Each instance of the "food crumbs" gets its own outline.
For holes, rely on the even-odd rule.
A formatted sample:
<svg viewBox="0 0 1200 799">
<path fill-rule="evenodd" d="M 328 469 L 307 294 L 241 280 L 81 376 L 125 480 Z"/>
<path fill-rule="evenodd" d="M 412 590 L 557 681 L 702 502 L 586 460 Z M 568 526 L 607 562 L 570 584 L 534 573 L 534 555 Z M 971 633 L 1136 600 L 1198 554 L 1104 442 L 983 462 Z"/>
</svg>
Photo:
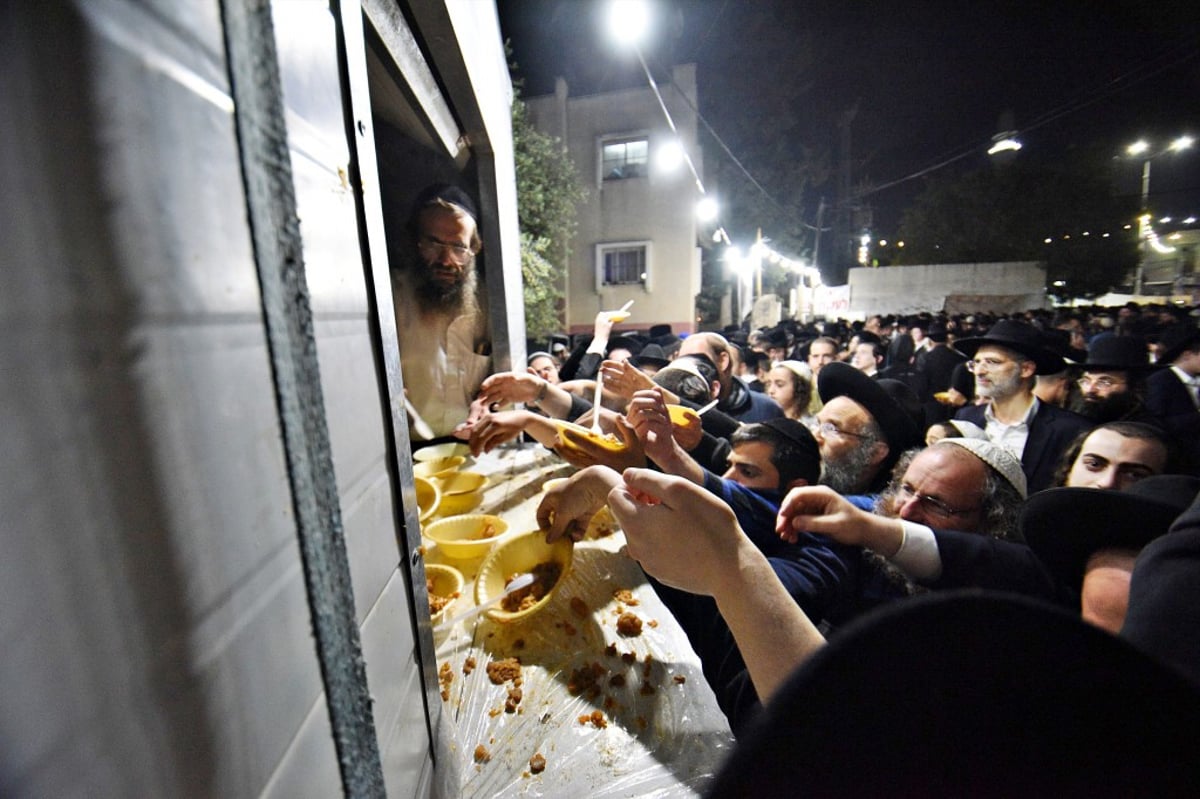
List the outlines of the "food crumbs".
<svg viewBox="0 0 1200 799">
<path fill-rule="evenodd" d="M 590 613 L 590 609 L 584 601 L 583 599 L 578 596 L 573 596 L 570 601 L 570 608 L 574 614 L 581 618 L 586 618 Z"/>
<path fill-rule="evenodd" d="M 624 613 L 617 619 L 617 631 L 622 635 L 629 637 L 639 636 L 642 631 L 642 620 L 636 615 L 632 613 Z"/>
<path fill-rule="evenodd" d="M 486 668 L 489 679 L 493 684 L 500 685 L 509 680 L 514 680 L 519 678 L 521 668 L 519 659 L 515 658 L 504 658 L 506 659 L 496 660 L 489 662 Z"/>
<path fill-rule="evenodd" d="M 491 755 L 489 751 L 481 744 L 476 747 L 474 754 L 474 759 L 476 763 L 485 763 L 490 761 Z"/>
<path fill-rule="evenodd" d="M 463 674 L 468 675 L 472 673 L 477 664 L 475 659 L 472 655 L 465 659 L 463 667 Z"/>
<path fill-rule="evenodd" d="M 678 674 L 673 676 L 673 681 L 677 684 L 683 685 L 682 684 L 686 683 L 686 676 Z"/>
<path fill-rule="evenodd" d="M 443 701 L 449 701 L 449 689 L 454 677 L 449 661 L 446 661 L 439 667 L 438 678 L 441 689 L 440 695 Z"/>
<path fill-rule="evenodd" d="M 630 606 L 636 606 L 640 603 L 633 594 L 631 590 L 627 589 L 621 589 L 614 592 L 613 597 L 620 603 Z"/>
<path fill-rule="evenodd" d="M 545 770 L 546 764 L 545 757 L 538 752 L 529 759 L 530 772 L 533 774 L 538 774 Z"/>
</svg>

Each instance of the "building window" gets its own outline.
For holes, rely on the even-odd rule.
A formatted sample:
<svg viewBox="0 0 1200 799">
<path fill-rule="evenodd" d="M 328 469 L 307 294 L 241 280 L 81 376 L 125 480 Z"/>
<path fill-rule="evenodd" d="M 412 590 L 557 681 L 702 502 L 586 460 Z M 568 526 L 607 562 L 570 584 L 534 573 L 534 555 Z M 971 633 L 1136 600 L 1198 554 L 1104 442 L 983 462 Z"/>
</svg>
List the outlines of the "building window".
<svg viewBox="0 0 1200 799">
<path fill-rule="evenodd" d="M 602 166 L 601 173 L 604 180 L 611 180 L 645 176 L 647 172 L 648 158 L 648 140 L 644 138 L 612 140 L 602 143 Z"/>
<path fill-rule="evenodd" d="M 649 286 L 649 246 L 647 242 L 616 243 L 614 244 L 598 245 L 598 284 L 602 286 L 623 285 L 638 285 Z"/>
</svg>

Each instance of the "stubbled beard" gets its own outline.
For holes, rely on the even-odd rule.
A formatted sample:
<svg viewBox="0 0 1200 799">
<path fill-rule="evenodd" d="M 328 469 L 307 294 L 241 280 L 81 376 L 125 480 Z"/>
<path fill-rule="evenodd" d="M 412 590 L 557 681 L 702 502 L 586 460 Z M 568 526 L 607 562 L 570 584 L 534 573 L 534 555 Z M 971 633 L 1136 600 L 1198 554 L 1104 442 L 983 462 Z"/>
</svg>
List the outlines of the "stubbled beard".
<svg viewBox="0 0 1200 799">
<path fill-rule="evenodd" d="M 1016 395 L 1020 389 L 1021 381 L 1019 374 L 1013 374 L 1010 378 L 999 381 L 991 379 L 991 386 L 982 388 L 976 379 L 976 397 L 994 400 L 1004 400 Z"/>
<path fill-rule="evenodd" d="M 474 300 L 477 283 L 477 276 L 472 262 L 460 271 L 460 279 L 450 284 L 439 283 L 433 277 L 438 267 L 418 261 L 413 270 L 414 274 L 414 290 L 423 311 L 428 311 L 461 315 L 474 307 Z"/>
<path fill-rule="evenodd" d="M 1110 394 L 1107 398 L 1100 398 L 1090 401 L 1081 395 L 1072 400 L 1071 410 L 1097 423 L 1102 423 L 1119 420 L 1136 407 L 1138 401 L 1134 394 L 1128 391 Z"/>
<path fill-rule="evenodd" d="M 840 494 L 851 494 L 863 491 L 870 483 L 870 477 L 864 477 L 865 471 L 869 465 L 873 450 L 873 442 L 865 441 L 848 452 L 838 461 L 823 460 L 819 484 L 827 486 Z"/>
</svg>

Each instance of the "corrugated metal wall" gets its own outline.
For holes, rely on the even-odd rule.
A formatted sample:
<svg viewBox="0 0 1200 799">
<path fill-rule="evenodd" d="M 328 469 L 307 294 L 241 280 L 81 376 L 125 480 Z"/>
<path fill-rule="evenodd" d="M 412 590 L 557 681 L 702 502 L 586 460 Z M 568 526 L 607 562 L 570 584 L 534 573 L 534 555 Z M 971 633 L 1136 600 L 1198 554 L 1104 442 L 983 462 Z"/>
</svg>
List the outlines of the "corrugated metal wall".
<svg viewBox="0 0 1200 799">
<path fill-rule="evenodd" d="M 0 796 L 333 796 L 343 791 L 312 629 L 256 266 L 248 224 L 219 6 L 214 2 L 83 1 L 0 5 L 0 157 L 6 182 L 0 222 L 0 531 Z M 372 317 L 374 281 L 363 231 L 380 229 L 377 195 L 360 208 L 351 182 L 354 146 L 373 146 L 367 131 L 357 143 L 347 140 L 345 82 L 366 80 L 357 5 L 286 1 L 276 7 L 287 129 L 320 378 L 358 624 L 388 794 L 410 797 L 429 793 L 432 760 L 425 699 L 429 686 L 409 596 L 403 501 L 407 456 L 395 456 L 391 403 L 397 386 L 383 363 L 379 325 Z M 337 10 L 345 17 L 351 77 L 340 72 Z"/>
</svg>

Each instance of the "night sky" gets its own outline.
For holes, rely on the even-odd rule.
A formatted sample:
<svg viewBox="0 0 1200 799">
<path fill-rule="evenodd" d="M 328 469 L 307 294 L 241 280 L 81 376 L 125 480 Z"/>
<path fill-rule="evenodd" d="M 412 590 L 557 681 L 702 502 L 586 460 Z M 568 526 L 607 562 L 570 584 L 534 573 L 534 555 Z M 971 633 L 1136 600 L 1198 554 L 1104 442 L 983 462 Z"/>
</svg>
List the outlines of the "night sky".
<svg viewBox="0 0 1200 799">
<path fill-rule="evenodd" d="M 697 62 L 701 113 L 739 159 L 752 160 L 757 141 L 745 122 L 782 107 L 793 112 L 787 133 L 808 151 L 836 159 L 837 119 L 858 101 L 853 127 L 854 183 L 886 184 L 966 152 L 963 158 L 937 172 L 983 167 L 987 145 L 1007 117 L 1026 147 L 1017 157 L 1059 158 L 1080 147 L 1115 156 L 1139 136 L 1163 143 L 1184 132 L 1199 137 L 1191 152 L 1155 160 L 1150 191 L 1157 214 L 1200 215 L 1200 19 L 1194 3 L 1066 2 L 805 2 L 799 0 L 652 0 L 656 25 L 643 49 L 656 77 L 667 77 L 671 63 Z M 573 95 L 646 84 L 636 60 L 611 42 L 604 17 L 605 4 L 588 0 L 498 0 L 503 35 L 511 41 L 526 97 L 551 92 L 557 75 L 565 77 Z M 917 178 L 871 194 L 878 233 L 888 236 L 923 181 Z M 1137 196 L 1141 163 L 1109 161 L 1110 175 L 1116 192 Z M 707 162 L 724 157 L 709 138 L 701 136 Z M 833 179 L 810 187 L 814 195 L 832 193 Z"/>
</svg>

